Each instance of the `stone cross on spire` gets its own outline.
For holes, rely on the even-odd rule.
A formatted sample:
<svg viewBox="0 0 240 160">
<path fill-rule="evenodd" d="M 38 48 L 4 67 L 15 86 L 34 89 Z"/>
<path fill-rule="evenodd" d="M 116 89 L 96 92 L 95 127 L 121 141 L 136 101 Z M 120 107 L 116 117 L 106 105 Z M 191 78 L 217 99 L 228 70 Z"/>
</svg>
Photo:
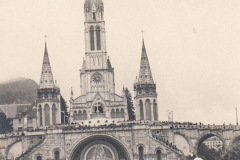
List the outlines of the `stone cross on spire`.
<svg viewBox="0 0 240 160">
<path fill-rule="evenodd" d="M 39 83 L 40 88 L 53 88 L 55 87 L 54 83 L 53 76 L 52 72 L 49 58 L 48 54 L 46 40 L 45 42 L 45 46 L 44 55 L 42 67 L 42 71 L 40 81 L 40 85 Z M 46 36 L 45 37 L 46 39 Z"/>
</svg>

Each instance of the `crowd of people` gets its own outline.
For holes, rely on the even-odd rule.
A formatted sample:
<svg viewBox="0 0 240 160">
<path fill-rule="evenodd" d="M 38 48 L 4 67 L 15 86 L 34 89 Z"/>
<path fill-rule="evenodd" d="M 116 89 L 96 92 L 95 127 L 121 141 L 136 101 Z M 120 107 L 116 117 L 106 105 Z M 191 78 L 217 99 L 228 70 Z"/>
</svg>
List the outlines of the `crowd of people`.
<svg viewBox="0 0 240 160">
<path fill-rule="evenodd" d="M 79 123 L 61 124 L 49 126 L 43 126 L 32 128 L 34 127 L 24 128 L 19 128 L 18 130 L 14 130 L 11 132 L 4 134 L 0 135 L 0 138 L 2 138 L 10 136 L 23 136 L 27 133 L 34 132 L 39 132 L 39 134 L 43 134 L 48 131 L 51 130 L 61 130 L 66 132 L 69 131 L 83 131 L 94 130 L 98 130 L 105 129 L 103 130 L 114 129 L 129 129 L 136 125 L 147 125 L 151 128 L 152 126 L 156 128 L 163 129 L 161 128 L 168 129 L 240 129 L 239 125 L 234 125 L 228 124 L 230 125 L 225 125 L 225 123 L 222 125 L 209 125 L 211 124 L 206 125 L 200 122 L 199 123 L 183 122 L 177 122 L 161 121 L 157 122 L 147 121 L 131 121 L 115 122 L 114 120 L 110 121 L 110 120 L 103 121 L 105 122 L 96 121 L 93 123 L 92 121 L 88 121 Z"/>
<path fill-rule="evenodd" d="M 156 139 L 169 147 L 175 151 L 180 152 L 179 148 L 178 150 L 176 146 L 177 145 L 175 145 L 171 143 L 166 139 L 159 134 L 153 133 L 152 132 L 152 136 Z"/>
</svg>

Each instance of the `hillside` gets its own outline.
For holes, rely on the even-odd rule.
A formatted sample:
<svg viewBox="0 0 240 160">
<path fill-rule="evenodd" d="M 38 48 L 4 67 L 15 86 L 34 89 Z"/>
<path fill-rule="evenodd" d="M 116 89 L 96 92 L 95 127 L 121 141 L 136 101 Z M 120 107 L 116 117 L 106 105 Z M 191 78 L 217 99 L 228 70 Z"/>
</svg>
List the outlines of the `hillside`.
<svg viewBox="0 0 240 160">
<path fill-rule="evenodd" d="M 2 83 L 0 83 L 0 104 L 9 104 L 16 103 L 20 104 L 27 103 L 34 103 L 35 99 L 36 99 L 37 93 L 38 84 L 34 81 L 30 79 L 29 79 L 19 78 L 21 79 L 16 79 L 12 80 Z"/>
</svg>

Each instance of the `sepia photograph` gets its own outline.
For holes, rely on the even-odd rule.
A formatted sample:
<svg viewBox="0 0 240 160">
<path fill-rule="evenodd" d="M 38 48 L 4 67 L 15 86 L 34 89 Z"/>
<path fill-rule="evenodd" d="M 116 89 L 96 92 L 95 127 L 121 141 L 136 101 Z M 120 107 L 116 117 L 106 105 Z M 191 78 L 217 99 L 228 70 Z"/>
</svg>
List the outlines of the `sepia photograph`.
<svg viewBox="0 0 240 160">
<path fill-rule="evenodd" d="M 240 1 L 234 0 L 120 0 L 16 0 L 9 1 L 2 0 L 0 4 L 0 160 L 240 160 L 240 128 L 238 120 L 240 104 Z"/>
</svg>

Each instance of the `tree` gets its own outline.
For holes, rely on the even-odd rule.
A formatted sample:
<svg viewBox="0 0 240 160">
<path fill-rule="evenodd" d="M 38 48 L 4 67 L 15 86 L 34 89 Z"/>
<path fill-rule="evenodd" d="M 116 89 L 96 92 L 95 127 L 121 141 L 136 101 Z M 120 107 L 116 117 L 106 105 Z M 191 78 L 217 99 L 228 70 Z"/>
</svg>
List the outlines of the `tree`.
<svg viewBox="0 0 240 160">
<path fill-rule="evenodd" d="M 224 160 L 239 160 L 240 158 L 240 144 L 238 143 L 234 145 L 224 156 Z"/>
<path fill-rule="evenodd" d="M 222 160 L 221 155 L 221 150 L 218 151 L 212 148 L 211 149 L 207 147 L 203 142 L 199 147 L 198 152 L 198 156 L 203 159 L 206 160 Z"/>
<path fill-rule="evenodd" d="M 131 121 L 135 120 L 135 113 L 133 103 L 131 94 L 128 89 L 127 87 L 125 90 L 125 93 L 127 101 L 127 106 L 129 118 L 130 122 Z"/>
<path fill-rule="evenodd" d="M 0 112 L 0 134 L 4 134 L 8 132 L 10 132 L 14 129 L 12 127 L 12 123 L 11 119 L 7 118 L 5 114 L 2 112 Z"/>
<path fill-rule="evenodd" d="M 66 102 L 62 96 L 60 97 L 61 109 L 61 123 L 64 124 L 64 118 L 65 120 L 65 124 L 69 123 L 68 122 L 68 118 L 67 118 L 69 115 L 67 111 L 67 107 Z"/>
</svg>

